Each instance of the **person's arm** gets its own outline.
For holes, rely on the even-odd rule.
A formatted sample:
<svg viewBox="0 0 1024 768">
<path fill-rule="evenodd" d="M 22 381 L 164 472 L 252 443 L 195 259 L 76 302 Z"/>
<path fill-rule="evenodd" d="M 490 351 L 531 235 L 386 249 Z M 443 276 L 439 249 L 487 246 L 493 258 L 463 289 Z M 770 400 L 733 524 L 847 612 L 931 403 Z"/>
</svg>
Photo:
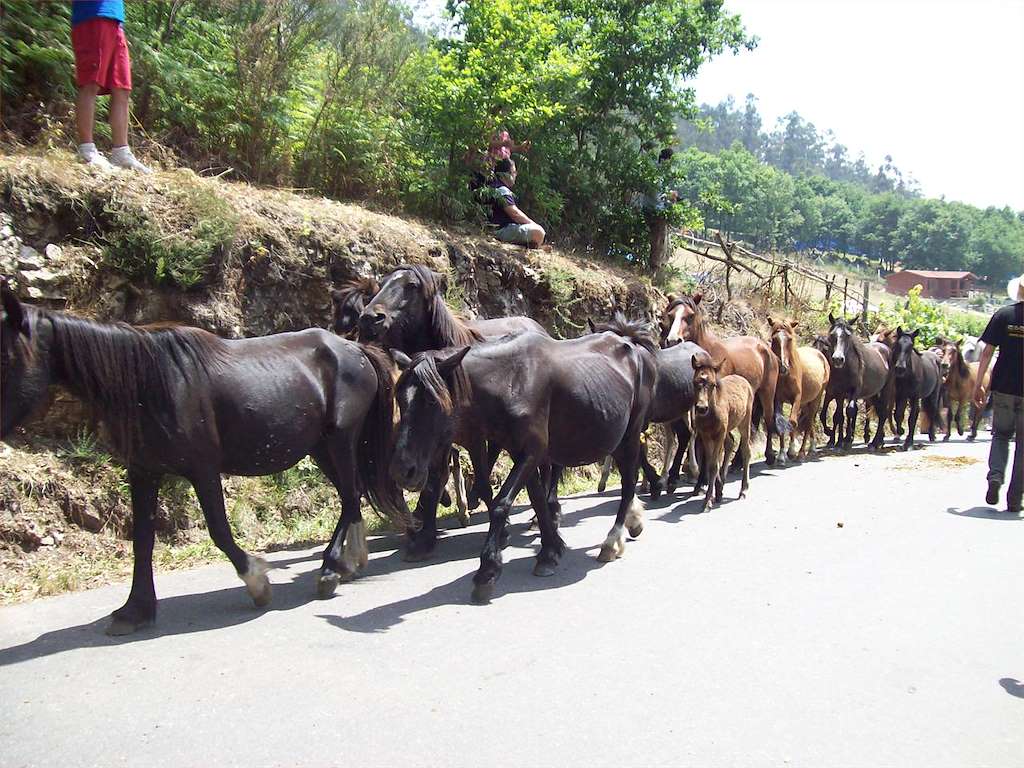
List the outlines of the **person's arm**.
<svg viewBox="0 0 1024 768">
<path fill-rule="evenodd" d="M 994 354 L 995 348 L 992 344 L 986 344 L 982 351 L 979 363 L 978 373 L 972 398 L 976 406 L 979 408 L 983 407 L 987 393 L 985 392 L 984 383 L 989 365 Z"/>
<path fill-rule="evenodd" d="M 534 222 L 519 209 L 517 205 L 508 205 L 504 206 L 505 213 L 515 222 L 518 224 L 533 224 Z"/>
</svg>

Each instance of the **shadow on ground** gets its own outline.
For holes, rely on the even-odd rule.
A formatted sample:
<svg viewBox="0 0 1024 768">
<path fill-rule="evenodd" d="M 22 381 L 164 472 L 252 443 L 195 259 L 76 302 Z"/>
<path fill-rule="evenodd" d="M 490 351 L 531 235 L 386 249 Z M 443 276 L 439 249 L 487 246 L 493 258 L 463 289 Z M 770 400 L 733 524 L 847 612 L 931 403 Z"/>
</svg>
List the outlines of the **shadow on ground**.
<svg viewBox="0 0 1024 768">
<path fill-rule="evenodd" d="M 993 520 L 1019 521 L 1022 519 L 1018 513 L 1004 510 L 999 510 L 992 507 L 982 506 L 978 506 L 963 510 L 960 510 L 954 507 L 947 508 L 946 512 L 953 515 L 964 517 Z"/>
</svg>

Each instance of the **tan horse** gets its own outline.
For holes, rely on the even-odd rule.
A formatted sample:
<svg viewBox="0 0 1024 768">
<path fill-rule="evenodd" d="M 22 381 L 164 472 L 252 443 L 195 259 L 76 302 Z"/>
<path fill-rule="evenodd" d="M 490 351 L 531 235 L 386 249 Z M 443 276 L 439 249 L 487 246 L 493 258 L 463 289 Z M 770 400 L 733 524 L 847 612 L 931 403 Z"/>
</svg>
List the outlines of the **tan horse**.
<svg viewBox="0 0 1024 768">
<path fill-rule="evenodd" d="M 793 430 L 790 435 L 788 452 L 779 456 L 779 464 L 784 463 L 786 455 L 791 460 L 802 460 L 806 455 L 809 440 L 813 451 L 814 445 L 814 417 L 820 409 L 830 375 L 830 367 L 827 359 L 819 350 L 811 346 L 797 347 L 795 333 L 798 322 L 778 321 L 768 318 L 771 329 L 771 349 L 780 359 L 781 367 L 776 396 L 781 405 L 787 403 L 791 406 L 789 420 Z M 799 432 L 802 436 L 799 454 L 796 449 L 796 437 Z"/>
<path fill-rule="evenodd" d="M 967 439 L 972 442 L 977 435 L 981 412 L 971 404 L 972 396 L 977 379 L 979 367 L 979 363 L 968 363 L 964 358 L 961 351 L 961 340 L 955 343 L 939 339 L 937 350 L 940 361 L 940 367 L 948 399 L 949 415 L 946 434 L 944 440 L 950 440 L 954 419 L 959 435 L 963 436 L 963 427 L 961 419 L 964 407 L 967 406 L 971 417 L 971 429 Z M 990 383 L 990 371 L 987 371 L 983 387 L 987 394 Z"/>
<path fill-rule="evenodd" d="M 752 426 L 751 418 L 754 399 L 753 389 L 743 377 L 736 375 L 719 375 L 724 363 L 716 363 L 704 352 L 693 355 L 695 401 L 694 412 L 694 424 L 701 448 L 701 465 L 706 473 L 707 483 L 703 512 L 722 500 L 725 476 L 735 448 L 742 461 L 742 477 L 739 498 L 744 498 L 749 486 L 750 442 Z M 732 434 L 735 429 L 739 434 L 738 446 Z"/>
<path fill-rule="evenodd" d="M 775 463 L 776 455 L 771 437 L 789 432 L 789 424 L 782 415 L 780 406 L 776 399 L 776 391 L 779 374 L 779 360 L 766 342 L 754 336 L 737 336 L 720 340 L 708 326 L 701 307 L 702 294 L 680 297 L 669 295 L 669 302 L 661 320 L 663 343 L 670 345 L 683 341 L 692 341 L 708 352 L 715 364 L 720 366 L 722 376 L 735 374 L 744 378 L 755 392 L 754 425 L 762 418 L 767 433 L 766 462 L 769 466 Z"/>
</svg>

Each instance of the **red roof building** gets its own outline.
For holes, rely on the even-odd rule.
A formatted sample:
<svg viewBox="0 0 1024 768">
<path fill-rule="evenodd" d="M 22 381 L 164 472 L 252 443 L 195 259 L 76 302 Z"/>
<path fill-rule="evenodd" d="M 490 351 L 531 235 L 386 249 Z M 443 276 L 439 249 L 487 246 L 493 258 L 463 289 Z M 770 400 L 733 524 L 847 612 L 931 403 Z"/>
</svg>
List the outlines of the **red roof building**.
<svg viewBox="0 0 1024 768">
<path fill-rule="evenodd" d="M 894 294 L 905 295 L 916 285 L 922 285 L 921 297 L 942 299 L 967 296 L 977 278 L 973 273 L 961 271 L 905 270 L 886 276 L 887 291 Z"/>
</svg>

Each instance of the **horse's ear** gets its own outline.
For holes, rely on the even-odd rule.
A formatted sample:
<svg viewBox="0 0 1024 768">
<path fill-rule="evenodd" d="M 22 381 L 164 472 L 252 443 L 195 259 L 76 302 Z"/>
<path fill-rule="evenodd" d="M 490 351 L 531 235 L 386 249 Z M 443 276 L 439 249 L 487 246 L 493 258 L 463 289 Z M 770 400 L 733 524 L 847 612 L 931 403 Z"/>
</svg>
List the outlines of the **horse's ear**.
<svg viewBox="0 0 1024 768">
<path fill-rule="evenodd" d="M 961 337 L 956 340 L 955 345 L 958 350 L 960 350 L 962 346 L 964 339 Z"/>
<path fill-rule="evenodd" d="M 15 293 L 10 287 L 6 278 L 0 278 L 0 299 L 6 316 L 4 320 L 15 333 L 20 333 L 27 337 L 30 337 L 30 327 L 23 306 Z"/>
<path fill-rule="evenodd" d="M 596 329 L 595 325 L 592 319 L 588 317 L 587 322 L 589 330 L 592 334 L 597 332 Z"/>
<path fill-rule="evenodd" d="M 791 320 L 790 326 L 792 329 L 796 329 L 800 324 L 801 323 L 797 320 L 793 320 L 792 322 Z"/>
<path fill-rule="evenodd" d="M 716 363 L 712 361 L 712 366 L 717 374 L 720 372 L 725 363 L 725 359 L 723 358 Z"/>
<path fill-rule="evenodd" d="M 832 312 L 830 310 L 828 317 L 828 321 L 829 319 L 830 326 L 834 326 L 836 321 L 836 320 Z"/>
<path fill-rule="evenodd" d="M 766 317 L 768 325 L 771 327 L 775 325 L 775 323 L 774 319 L 770 316 Z"/>
<path fill-rule="evenodd" d="M 441 272 L 433 271 L 433 275 L 435 282 L 438 287 L 438 292 L 443 295 L 447 292 L 449 284 L 449 277 L 447 272 Z"/>
<path fill-rule="evenodd" d="M 436 365 L 441 375 L 446 374 L 458 366 L 471 348 L 467 345 L 458 349 L 446 357 L 436 359 Z"/>
<path fill-rule="evenodd" d="M 920 329 L 916 329 L 908 334 L 912 337 L 911 338 L 916 340 L 918 336 Z"/>
<path fill-rule="evenodd" d="M 697 293 L 692 296 L 693 303 L 696 305 L 700 304 L 703 298 L 703 294 Z"/>
<path fill-rule="evenodd" d="M 698 359 L 699 353 L 694 353 L 691 357 L 691 365 L 695 370 L 699 367 L 699 363 Z"/>
<path fill-rule="evenodd" d="M 398 367 L 402 370 L 406 370 L 411 367 L 412 362 L 410 357 L 400 350 L 392 349 L 390 351 L 392 358 Z"/>
<path fill-rule="evenodd" d="M 902 327 L 903 326 L 898 326 L 896 330 L 896 336 L 898 337 L 903 334 Z"/>
</svg>

